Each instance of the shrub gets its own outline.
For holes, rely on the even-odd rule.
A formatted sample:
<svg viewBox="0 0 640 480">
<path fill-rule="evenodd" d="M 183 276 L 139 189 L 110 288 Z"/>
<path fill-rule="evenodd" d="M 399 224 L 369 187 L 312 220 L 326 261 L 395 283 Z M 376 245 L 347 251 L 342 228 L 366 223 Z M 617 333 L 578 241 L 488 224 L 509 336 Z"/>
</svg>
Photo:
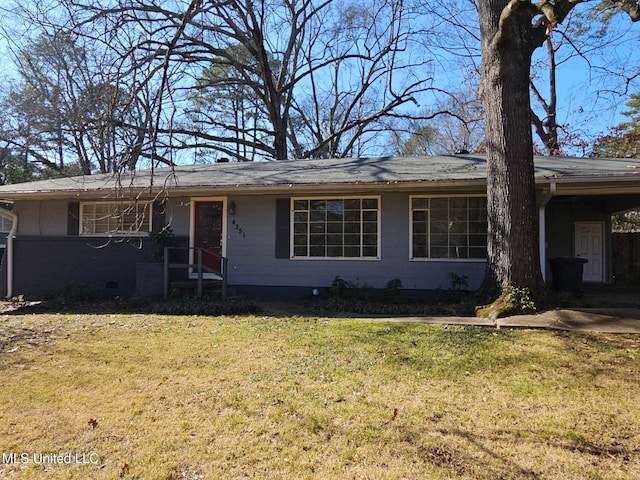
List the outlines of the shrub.
<svg viewBox="0 0 640 480">
<path fill-rule="evenodd" d="M 401 280 L 396 278 L 388 281 L 385 286 L 383 296 L 384 301 L 391 303 L 401 303 L 405 301 L 404 296 L 402 290 L 402 284 Z"/>
<path fill-rule="evenodd" d="M 212 316 L 253 314 L 260 313 L 262 309 L 253 301 L 246 299 L 236 299 L 225 301 L 214 300 L 205 297 L 200 299 L 186 297 L 157 302 L 151 305 L 151 313 L 174 315 L 208 315 Z"/>
<path fill-rule="evenodd" d="M 337 275 L 332 282 L 330 289 L 330 294 L 333 296 L 344 297 L 347 289 L 355 287 L 353 283 L 344 279 L 339 276 L 341 275 Z"/>
</svg>

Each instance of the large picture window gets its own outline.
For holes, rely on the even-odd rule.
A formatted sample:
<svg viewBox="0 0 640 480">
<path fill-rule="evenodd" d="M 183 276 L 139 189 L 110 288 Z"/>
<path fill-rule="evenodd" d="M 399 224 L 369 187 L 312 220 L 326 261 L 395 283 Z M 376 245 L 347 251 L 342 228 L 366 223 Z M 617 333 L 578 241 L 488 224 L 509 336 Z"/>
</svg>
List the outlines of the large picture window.
<svg viewBox="0 0 640 480">
<path fill-rule="evenodd" d="M 81 235 L 133 235 L 148 234 L 151 229 L 151 204 L 140 202 L 86 202 L 80 204 L 80 217 Z"/>
<path fill-rule="evenodd" d="M 379 252 L 379 234 L 380 202 L 378 197 L 365 197 L 361 198 L 324 198 L 292 199 L 293 216 L 292 221 L 293 226 L 292 231 L 293 239 L 292 243 L 293 257 L 298 258 L 378 258 Z"/>
<path fill-rule="evenodd" d="M 411 259 L 485 259 L 487 254 L 487 206 L 486 197 L 411 197 Z"/>
</svg>

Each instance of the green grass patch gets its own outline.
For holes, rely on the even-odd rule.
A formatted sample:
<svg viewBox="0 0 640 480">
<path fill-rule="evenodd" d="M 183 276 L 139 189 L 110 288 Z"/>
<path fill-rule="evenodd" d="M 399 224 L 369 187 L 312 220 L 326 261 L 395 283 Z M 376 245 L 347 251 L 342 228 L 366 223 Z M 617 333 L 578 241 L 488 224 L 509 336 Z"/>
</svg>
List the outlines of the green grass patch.
<svg viewBox="0 0 640 480">
<path fill-rule="evenodd" d="M 640 339 L 635 336 L 393 323 L 307 317 L 229 316 L 137 314 L 25 314 L 0 317 L 0 452 L 6 452 L 0 467 L 1 478 L 105 479 L 292 478 L 310 479 L 361 478 L 391 479 L 408 478 L 479 479 L 564 478 L 634 479 L 640 476 L 640 414 L 637 403 L 640 380 Z M 34 453 L 85 454 L 88 463 L 38 464 L 33 461 Z M 29 462 L 11 462 L 10 453 L 27 454 Z"/>
</svg>

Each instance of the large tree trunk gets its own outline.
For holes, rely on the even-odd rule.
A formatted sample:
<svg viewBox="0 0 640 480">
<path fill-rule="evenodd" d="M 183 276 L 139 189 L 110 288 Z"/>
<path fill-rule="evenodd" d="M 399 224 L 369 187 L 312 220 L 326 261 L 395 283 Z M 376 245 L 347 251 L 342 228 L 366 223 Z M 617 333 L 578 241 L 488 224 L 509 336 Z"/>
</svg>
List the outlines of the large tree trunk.
<svg viewBox="0 0 640 480">
<path fill-rule="evenodd" d="M 485 130 L 487 149 L 488 245 L 488 260 L 484 283 L 481 291 L 485 300 L 494 300 L 509 287 L 529 287 L 533 293 L 543 286 L 539 260 L 538 233 L 538 213 L 536 205 L 529 91 L 529 75 L 534 41 L 530 15 L 502 15 L 509 0 L 478 0 L 481 31 L 482 53 L 482 72 L 481 95 L 485 112 Z"/>
</svg>

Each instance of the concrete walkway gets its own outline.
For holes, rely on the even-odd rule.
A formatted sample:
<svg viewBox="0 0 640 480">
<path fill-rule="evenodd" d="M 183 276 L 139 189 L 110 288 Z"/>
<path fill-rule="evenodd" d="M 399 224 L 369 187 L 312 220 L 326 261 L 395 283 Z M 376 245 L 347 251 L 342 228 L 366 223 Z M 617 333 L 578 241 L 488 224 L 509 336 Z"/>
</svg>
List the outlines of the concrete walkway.
<svg viewBox="0 0 640 480">
<path fill-rule="evenodd" d="M 355 318 L 367 321 L 382 321 L 404 323 L 414 323 L 459 325 L 514 328 L 537 328 L 573 331 L 586 331 L 612 333 L 621 333 L 640 334 L 640 308 L 572 309 L 559 309 L 533 315 L 522 315 L 500 318 L 495 322 L 488 319 L 473 317 L 441 316 L 375 316 L 353 315 L 346 313 L 321 311 L 303 307 L 296 304 L 277 303 L 262 303 L 265 312 L 277 315 L 291 315 L 309 317 Z"/>
</svg>

